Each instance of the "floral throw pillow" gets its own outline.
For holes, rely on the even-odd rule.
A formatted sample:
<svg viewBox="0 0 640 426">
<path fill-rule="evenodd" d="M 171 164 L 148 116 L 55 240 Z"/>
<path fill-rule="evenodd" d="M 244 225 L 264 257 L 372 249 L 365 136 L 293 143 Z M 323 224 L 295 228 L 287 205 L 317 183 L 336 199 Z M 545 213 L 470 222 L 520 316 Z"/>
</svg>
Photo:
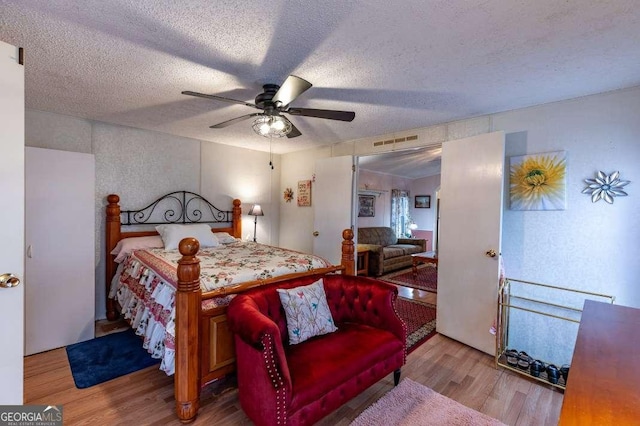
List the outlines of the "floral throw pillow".
<svg viewBox="0 0 640 426">
<path fill-rule="evenodd" d="M 322 279 L 321 279 L 310 285 L 287 289 L 277 289 L 286 316 L 289 340 L 290 344 L 298 344 L 312 337 L 334 332 L 338 329 L 335 325 L 327 302 Z"/>
</svg>

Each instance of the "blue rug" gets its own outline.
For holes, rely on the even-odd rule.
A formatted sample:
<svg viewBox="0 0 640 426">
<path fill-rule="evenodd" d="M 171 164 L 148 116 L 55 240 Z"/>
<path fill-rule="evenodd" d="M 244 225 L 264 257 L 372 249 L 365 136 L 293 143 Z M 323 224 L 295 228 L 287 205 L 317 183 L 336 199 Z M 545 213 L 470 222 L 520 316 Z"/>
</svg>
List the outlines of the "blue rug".
<svg viewBox="0 0 640 426">
<path fill-rule="evenodd" d="M 111 334 L 87 341 L 69 345 L 66 349 L 74 381 L 77 388 L 83 389 L 142 369 L 161 362 L 157 359 L 153 359 L 149 353 L 142 347 L 143 342 L 141 337 L 135 335 L 131 328 L 125 331 Z"/>
</svg>

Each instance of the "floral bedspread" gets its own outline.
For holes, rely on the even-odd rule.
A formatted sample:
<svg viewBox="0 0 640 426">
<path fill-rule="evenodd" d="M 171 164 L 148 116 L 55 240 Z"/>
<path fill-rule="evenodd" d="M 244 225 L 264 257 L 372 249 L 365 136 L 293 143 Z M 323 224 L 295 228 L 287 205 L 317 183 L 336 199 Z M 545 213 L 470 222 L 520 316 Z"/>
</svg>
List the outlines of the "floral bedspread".
<svg viewBox="0 0 640 426">
<path fill-rule="evenodd" d="M 175 346 L 175 292 L 177 285 L 177 264 L 182 255 L 176 250 L 151 249 L 134 251 L 120 266 L 112 284 L 112 297 L 116 299 L 122 308 L 122 313 L 139 336 L 145 336 L 143 345 L 154 358 L 162 359 L 160 369 L 170 375 L 174 374 Z M 251 242 L 237 242 L 216 247 L 201 249 L 197 256 L 200 260 L 201 272 L 201 288 L 204 292 L 230 285 L 331 266 L 329 262 L 317 256 Z M 227 305 L 234 296 L 230 295 L 203 301 L 202 310 Z"/>
<path fill-rule="evenodd" d="M 266 279 L 287 274 L 312 270 L 331 266 L 329 262 L 320 257 L 295 251 L 251 242 L 239 242 L 211 248 L 204 248 L 199 251 L 197 256 L 200 260 L 201 277 L 201 290 L 205 292 L 231 285 L 250 281 Z M 175 284 L 177 280 L 176 269 L 181 256 L 178 250 L 166 251 L 162 249 L 151 249 L 147 251 L 140 251 L 134 252 L 142 261 L 161 274 L 165 280 Z"/>
</svg>

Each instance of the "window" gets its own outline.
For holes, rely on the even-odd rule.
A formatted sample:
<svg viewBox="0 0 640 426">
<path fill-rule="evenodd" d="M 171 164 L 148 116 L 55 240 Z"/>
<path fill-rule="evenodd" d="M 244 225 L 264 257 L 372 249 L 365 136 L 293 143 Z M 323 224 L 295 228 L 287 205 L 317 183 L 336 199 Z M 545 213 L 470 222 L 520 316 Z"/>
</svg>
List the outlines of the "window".
<svg viewBox="0 0 640 426">
<path fill-rule="evenodd" d="M 391 194 L 391 226 L 398 238 L 403 238 L 407 236 L 407 233 L 410 233 L 409 226 L 411 221 L 409 212 L 410 200 L 409 191 L 396 189 L 392 189 Z"/>
</svg>

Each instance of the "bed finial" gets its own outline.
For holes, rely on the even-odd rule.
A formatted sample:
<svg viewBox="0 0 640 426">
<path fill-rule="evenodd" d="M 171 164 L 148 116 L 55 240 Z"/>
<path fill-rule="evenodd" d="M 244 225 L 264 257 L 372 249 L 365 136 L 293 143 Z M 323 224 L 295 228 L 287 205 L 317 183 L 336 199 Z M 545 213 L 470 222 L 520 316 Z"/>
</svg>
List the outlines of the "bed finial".
<svg viewBox="0 0 640 426">
<path fill-rule="evenodd" d="M 183 260 L 192 260 L 197 253 L 199 249 L 199 244 L 198 240 L 192 237 L 188 237 L 181 240 L 179 244 L 179 250 L 182 255 L 189 258 Z"/>
<path fill-rule="evenodd" d="M 354 244 L 353 240 L 354 236 L 354 233 L 352 229 L 345 229 L 342 233 L 343 240 L 342 245 L 342 252 L 341 265 L 346 268 L 343 273 L 346 275 L 356 275 L 355 263 L 354 254 Z"/>
<path fill-rule="evenodd" d="M 237 199 L 233 199 L 233 207 L 232 211 L 233 219 L 233 236 L 237 238 L 242 238 L 242 233 L 241 222 L 242 224 L 241 216 L 242 212 L 241 209 L 241 200 Z"/>
<path fill-rule="evenodd" d="M 114 194 L 110 194 L 107 198 L 108 204 L 106 208 L 107 221 L 115 221 L 120 222 L 120 207 L 118 203 L 120 199 L 118 195 Z"/>
<path fill-rule="evenodd" d="M 200 386 L 200 357 L 198 345 L 192 342 L 198 342 L 200 337 L 199 325 L 199 317 L 201 309 L 200 262 L 196 255 L 199 249 L 199 242 L 194 238 L 190 237 L 181 240 L 179 244 L 179 250 L 183 257 L 178 262 L 177 272 L 178 282 L 175 309 L 176 313 L 175 344 L 176 349 L 175 358 L 175 369 L 174 390 L 176 406 L 176 412 L 181 422 L 186 423 L 193 421 L 197 414 L 199 408 Z"/>
<path fill-rule="evenodd" d="M 106 264 L 105 262 L 106 280 L 105 284 L 106 290 L 106 315 L 108 320 L 113 321 L 120 317 L 116 311 L 114 300 L 109 298 L 111 280 L 116 272 L 116 265 L 113 256 L 109 253 L 116 247 L 117 243 L 120 239 L 120 215 L 119 196 L 115 194 L 110 194 L 107 198 L 108 204 L 106 208 Z"/>
</svg>

